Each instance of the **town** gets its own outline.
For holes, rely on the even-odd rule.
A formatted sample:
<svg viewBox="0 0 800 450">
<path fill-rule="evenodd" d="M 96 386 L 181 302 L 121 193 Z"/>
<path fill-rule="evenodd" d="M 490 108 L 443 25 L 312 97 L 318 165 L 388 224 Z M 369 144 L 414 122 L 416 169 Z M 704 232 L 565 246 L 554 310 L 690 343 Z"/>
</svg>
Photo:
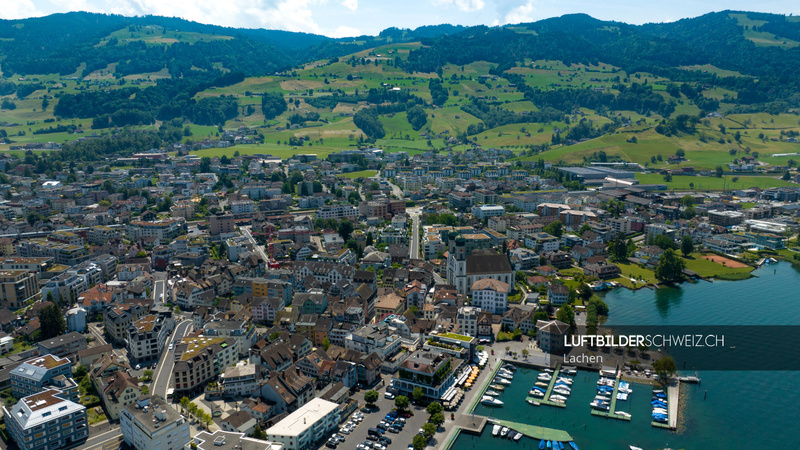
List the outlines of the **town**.
<svg viewBox="0 0 800 450">
<path fill-rule="evenodd" d="M 286 160 L 265 154 L 199 157 L 190 149 L 159 149 L 99 163 L 78 161 L 61 171 L 34 176 L 29 156 L 2 156 L 0 182 L 0 293 L 0 387 L 4 395 L 2 440 L 19 448 L 245 449 L 300 450 L 320 448 L 443 448 L 476 394 L 468 389 L 486 362 L 565 360 L 565 336 L 578 329 L 595 331 L 608 308 L 595 293 L 610 289 L 637 289 L 696 280 L 748 278 L 754 267 L 777 259 L 795 260 L 786 243 L 797 232 L 800 188 L 742 189 L 712 192 L 667 190 L 666 184 L 640 184 L 634 175 L 647 169 L 634 163 L 594 163 L 584 168 L 514 160 L 511 150 L 475 147 L 466 152 L 406 154 L 367 146 L 318 157 L 311 150 Z M 566 361 L 598 370 L 611 355 L 568 355 Z"/>
</svg>

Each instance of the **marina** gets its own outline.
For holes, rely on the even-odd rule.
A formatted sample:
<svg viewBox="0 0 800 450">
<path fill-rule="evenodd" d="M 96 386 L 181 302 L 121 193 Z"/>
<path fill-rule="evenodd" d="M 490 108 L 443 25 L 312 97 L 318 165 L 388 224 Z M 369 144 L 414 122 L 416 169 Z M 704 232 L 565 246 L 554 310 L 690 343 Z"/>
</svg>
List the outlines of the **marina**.
<svg viewBox="0 0 800 450">
<path fill-rule="evenodd" d="M 591 411 L 591 415 L 601 417 L 609 418 L 618 420 L 629 421 L 631 420 L 631 414 L 627 413 L 621 414 L 617 414 L 616 408 L 621 381 L 621 371 L 617 371 L 615 376 L 612 394 L 609 399 L 610 403 L 608 411 L 604 411 L 593 408 Z"/>
<path fill-rule="evenodd" d="M 547 388 L 544 392 L 544 395 L 540 397 L 529 395 L 526 397 L 526 401 L 531 402 L 536 402 L 542 405 L 553 406 L 561 408 L 566 408 L 566 400 L 563 396 L 552 398 L 555 385 L 557 381 L 561 366 L 561 363 L 558 363 L 552 374 L 544 372 L 538 376 L 540 377 L 545 374 L 549 375 L 549 382 Z M 531 391 L 537 390 L 535 386 Z"/>
</svg>

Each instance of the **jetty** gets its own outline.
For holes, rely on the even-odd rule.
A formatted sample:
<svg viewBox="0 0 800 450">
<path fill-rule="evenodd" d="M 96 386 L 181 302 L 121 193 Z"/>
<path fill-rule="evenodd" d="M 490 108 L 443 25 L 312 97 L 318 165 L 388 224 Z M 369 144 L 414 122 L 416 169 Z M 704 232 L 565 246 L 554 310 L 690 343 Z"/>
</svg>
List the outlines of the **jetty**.
<svg viewBox="0 0 800 450">
<path fill-rule="evenodd" d="M 539 440 L 567 442 L 574 440 L 569 433 L 565 431 L 527 424 L 502 420 L 490 419 L 491 422 L 513 429 L 528 437 Z"/>
<path fill-rule="evenodd" d="M 678 413 L 678 406 L 680 395 L 680 382 L 676 382 L 669 385 L 667 389 L 667 396 L 668 400 L 667 405 L 668 420 L 667 423 L 652 421 L 651 424 L 654 427 L 672 430 L 677 429 Z"/>
<path fill-rule="evenodd" d="M 526 397 L 526 401 L 530 400 L 536 402 L 537 402 L 541 405 L 545 405 L 563 408 L 566 408 L 566 403 L 556 402 L 549 399 L 553 390 L 559 374 L 561 367 L 561 362 L 558 362 L 552 376 L 545 394 L 543 398 L 534 397 L 529 395 Z"/>
<path fill-rule="evenodd" d="M 611 399 L 610 408 L 608 412 L 592 409 L 590 413 L 594 416 L 610 418 L 619 420 L 630 421 L 631 419 L 630 417 L 618 415 L 616 412 L 617 396 L 619 389 L 622 374 L 621 370 L 616 371 L 614 388 L 613 393 Z"/>
</svg>

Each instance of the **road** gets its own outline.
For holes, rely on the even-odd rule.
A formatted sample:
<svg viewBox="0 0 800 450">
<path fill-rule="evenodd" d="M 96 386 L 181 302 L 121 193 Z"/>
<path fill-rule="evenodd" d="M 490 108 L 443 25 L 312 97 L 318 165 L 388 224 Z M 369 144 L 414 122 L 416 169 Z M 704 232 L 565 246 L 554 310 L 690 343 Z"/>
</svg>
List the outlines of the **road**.
<svg viewBox="0 0 800 450">
<path fill-rule="evenodd" d="M 408 214 L 412 217 L 412 239 L 409 247 L 410 253 L 410 259 L 420 259 L 419 251 L 420 247 L 420 220 L 421 208 L 416 207 L 414 208 L 407 209 Z"/>
<path fill-rule="evenodd" d="M 263 246 L 259 245 L 252 235 L 249 227 L 241 227 L 240 229 L 243 235 L 249 239 L 253 245 L 258 255 L 262 258 L 265 263 L 269 261 L 269 259 L 265 251 Z"/>
<path fill-rule="evenodd" d="M 151 387 L 151 393 L 159 395 L 166 400 L 168 388 L 170 384 L 172 372 L 174 365 L 174 348 L 172 351 L 168 350 L 164 351 L 156 367 L 153 380 Z M 192 330 L 192 320 L 184 320 L 176 325 L 175 329 L 167 342 L 167 346 L 176 339 L 184 337 Z"/>
<path fill-rule="evenodd" d="M 396 185 L 387 180 L 387 182 L 390 186 L 392 190 L 392 193 L 399 199 L 403 199 L 404 197 L 404 192 Z"/>
<path fill-rule="evenodd" d="M 122 433 L 119 425 L 113 425 L 106 429 L 101 426 L 96 427 L 101 429 L 101 431 L 95 434 L 94 426 L 90 431 L 90 436 L 83 445 L 76 448 L 79 450 L 98 450 L 117 449 L 122 438 Z"/>
<path fill-rule="evenodd" d="M 166 291 L 166 280 L 157 280 L 154 282 L 153 297 L 154 303 L 157 304 L 163 303 L 164 301 L 163 297 Z"/>
<path fill-rule="evenodd" d="M 90 332 L 98 342 L 101 345 L 105 345 L 108 343 L 104 336 L 103 331 L 100 330 L 97 325 L 92 324 L 88 324 L 88 328 Z M 126 358 L 126 351 L 123 349 L 115 348 L 111 351 L 118 357 Z"/>
</svg>

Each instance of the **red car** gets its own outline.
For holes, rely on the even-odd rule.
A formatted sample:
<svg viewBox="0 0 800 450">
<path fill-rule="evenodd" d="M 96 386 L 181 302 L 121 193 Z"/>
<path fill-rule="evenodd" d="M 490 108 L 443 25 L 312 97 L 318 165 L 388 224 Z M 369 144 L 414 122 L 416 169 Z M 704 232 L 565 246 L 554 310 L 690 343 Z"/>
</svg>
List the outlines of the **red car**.
<svg viewBox="0 0 800 450">
<path fill-rule="evenodd" d="M 411 416 L 410 412 L 407 411 L 403 411 L 399 413 L 400 416 L 404 418 L 410 418 Z"/>
</svg>

